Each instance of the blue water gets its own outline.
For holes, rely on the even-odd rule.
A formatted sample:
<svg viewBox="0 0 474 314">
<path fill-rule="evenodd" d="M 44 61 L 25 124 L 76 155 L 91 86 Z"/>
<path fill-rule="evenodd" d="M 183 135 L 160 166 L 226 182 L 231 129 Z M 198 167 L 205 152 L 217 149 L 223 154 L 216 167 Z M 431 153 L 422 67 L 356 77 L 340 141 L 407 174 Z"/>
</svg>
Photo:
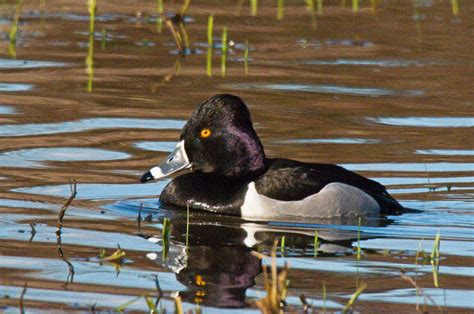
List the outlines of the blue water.
<svg viewBox="0 0 474 314">
<path fill-rule="evenodd" d="M 127 118 L 92 118 L 74 121 L 51 123 L 25 124 L 0 125 L 0 136 L 10 137 L 14 137 L 34 135 L 42 135 L 62 133 L 70 133 L 101 129 L 111 129 L 115 128 L 130 129 L 181 129 L 185 122 L 181 120 L 163 119 L 149 119 Z"/>
</svg>

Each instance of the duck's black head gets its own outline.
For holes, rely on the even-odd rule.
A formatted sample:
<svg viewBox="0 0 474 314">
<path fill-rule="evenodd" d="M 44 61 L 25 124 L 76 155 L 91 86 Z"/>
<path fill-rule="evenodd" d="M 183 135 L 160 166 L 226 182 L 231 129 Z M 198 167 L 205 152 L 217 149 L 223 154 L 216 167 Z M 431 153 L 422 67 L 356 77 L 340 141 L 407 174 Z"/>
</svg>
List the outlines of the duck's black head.
<svg viewBox="0 0 474 314">
<path fill-rule="evenodd" d="M 143 175 L 142 182 L 160 178 L 179 171 L 187 169 L 198 172 L 212 173 L 228 177 L 237 178 L 250 177 L 259 173 L 264 167 L 265 157 L 263 147 L 252 125 L 250 114 L 247 107 L 239 97 L 228 94 L 218 94 L 200 104 L 182 130 L 179 143 L 176 148 L 164 162 Z"/>
</svg>

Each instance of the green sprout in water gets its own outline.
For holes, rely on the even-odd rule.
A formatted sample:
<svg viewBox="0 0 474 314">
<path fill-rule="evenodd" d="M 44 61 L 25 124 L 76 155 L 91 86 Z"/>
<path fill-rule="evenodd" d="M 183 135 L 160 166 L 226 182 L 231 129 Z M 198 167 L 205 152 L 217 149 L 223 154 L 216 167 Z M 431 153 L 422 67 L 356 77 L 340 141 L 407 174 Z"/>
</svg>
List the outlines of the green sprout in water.
<svg viewBox="0 0 474 314">
<path fill-rule="evenodd" d="M 157 13 L 156 28 L 159 34 L 160 33 L 162 32 L 163 18 L 162 20 L 163 10 L 163 1 L 161 0 L 156 0 L 157 4 Z"/>
<path fill-rule="evenodd" d="M 318 15 L 322 15 L 323 13 L 323 0 L 316 0 L 317 11 Z"/>
<path fill-rule="evenodd" d="M 93 59 L 94 49 L 94 37 L 95 23 L 96 1 L 94 0 L 88 0 L 87 4 L 89 15 L 89 33 L 88 50 L 85 63 L 86 63 L 86 73 L 88 74 L 87 91 L 91 94 L 92 90 L 94 71 L 94 63 Z"/>
<path fill-rule="evenodd" d="M 452 5 L 452 12 L 453 16 L 458 16 L 459 14 L 459 4 L 458 0 L 450 0 L 450 1 Z"/>
<path fill-rule="evenodd" d="M 252 16 L 256 16 L 257 15 L 258 1 L 259 0 L 250 0 L 250 6 L 251 14 Z"/>
<path fill-rule="evenodd" d="M 364 290 L 366 289 L 367 285 L 365 283 L 361 285 L 351 297 L 347 304 L 345 306 L 342 311 L 343 314 L 348 313 L 348 312 L 353 306 L 357 299 Z"/>
<path fill-rule="evenodd" d="M 284 0 L 278 0 L 277 7 L 277 20 L 282 20 L 284 16 Z"/>
<path fill-rule="evenodd" d="M 352 9 L 353 13 L 358 13 L 359 11 L 359 0 L 352 0 Z"/>
<path fill-rule="evenodd" d="M 214 19 L 212 15 L 210 15 L 208 19 L 207 38 L 208 44 L 207 51 L 206 68 L 206 72 L 207 76 L 211 77 L 212 75 L 212 62 L 213 42 L 213 23 Z"/>
<path fill-rule="evenodd" d="M 208 46 L 208 47 L 212 47 L 213 45 L 213 29 L 214 19 L 213 15 L 210 15 L 208 18 L 207 38 Z"/>
<path fill-rule="evenodd" d="M 312 24 L 312 28 L 315 29 L 317 28 L 316 8 L 314 1 L 315 0 L 306 0 L 307 10 L 310 12 L 311 16 Z"/>
<path fill-rule="evenodd" d="M 283 255 L 285 248 L 285 236 L 283 236 L 281 237 L 280 246 L 280 250 Z"/>
<path fill-rule="evenodd" d="M 319 246 L 320 244 L 319 239 L 319 235 L 317 229 L 314 234 L 314 257 L 317 257 L 318 253 Z"/>
<path fill-rule="evenodd" d="M 222 37 L 222 46 L 221 65 L 221 73 L 222 77 L 225 77 L 226 73 L 226 65 L 228 48 L 227 47 L 227 27 L 225 27 L 223 28 Z"/>
<path fill-rule="evenodd" d="M 164 261 L 167 258 L 169 249 L 170 226 L 170 219 L 168 218 L 164 218 L 162 228 L 162 241 L 163 253 L 162 257 Z"/>
<path fill-rule="evenodd" d="M 248 66 L 249 50 L 249 46 L 248 41 L 247 39 L 245 43 L 244 58 L 244 72 L 246 76 L 248 73 Z"/>
<path fill-rule="evenodd" d="M 16 44 L 17 40 L 18 26 L 21 9 L 22 4 L 23 0 L 18 0 L 14 17 L 12 23 L 9 35 L 9 41 L 8 52 L 10 56 L 12 59 L 16 59 Z"/>
<path fill-rule="evenodd" d="M 358 217 L 358 226 L 357 243 L 357 260 L 360 260 L 361 256 L 360 238 L 360 233 L 361 221 L 361 217 Z"/>
<path fill-rule="evenodd" d="M 439 269 L 440 249 L 440 232 L 438 231 L 435 238 L 430 258 L 431 263 L 432 267 L 433 276 L 434 286 L 438 288 L 439 287 L 438 276 Z"/>
</svg>

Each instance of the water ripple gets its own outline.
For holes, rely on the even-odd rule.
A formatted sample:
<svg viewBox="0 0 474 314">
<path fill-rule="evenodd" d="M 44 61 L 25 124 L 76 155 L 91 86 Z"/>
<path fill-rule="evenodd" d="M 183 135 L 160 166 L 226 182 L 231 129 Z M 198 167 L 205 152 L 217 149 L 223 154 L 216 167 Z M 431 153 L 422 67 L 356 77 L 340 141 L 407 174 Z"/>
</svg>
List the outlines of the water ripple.
<svg viewBox="0 0 474 314">
<path fill-rule="evenodd" d="M 128 118 L 92 118 L 75 121 L 71 121 L 55 123 L 29 124 L 0 125 L 0 136 L 9 137 L 14 137 L 36 135 L 41 135 L 61 133 L 81 132 L 87 130 L 102 129 L 181 129 L 184 125 L 185 121 L 181 120 L 165 119 L 150 119 Z"/>
<path fill-rule="evenodd" d="M 277 84 L 273 83 L 236 83 L 234 84 L 224 84 L 223 87 L 226 88 L 248 90 L 271 90 L 293 92 L 305 92 L 327 94 L 336 94 L 362 96 L 371 96 L 375 97 L 382 96 L 407 96 L 409 97 L 420 96 L 425 93 L 421 90 L 398 90 L 385 88 L 365 87 L 360 87 L 342 86 L 332 85 L 310 84 L 284 83 Z"/>
</svg>

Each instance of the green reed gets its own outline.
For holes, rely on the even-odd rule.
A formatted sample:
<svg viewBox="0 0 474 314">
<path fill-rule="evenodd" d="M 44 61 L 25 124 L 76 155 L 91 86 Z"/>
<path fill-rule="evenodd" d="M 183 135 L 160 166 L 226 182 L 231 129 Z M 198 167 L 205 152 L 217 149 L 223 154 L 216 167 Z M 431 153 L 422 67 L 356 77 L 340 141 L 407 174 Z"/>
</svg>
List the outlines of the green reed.
<svg viewBox="0 0 474 314">
<path fill-rule="evenodd" d="M 207 38 L 208 45 L 207 49 L 206 70 L 206 72 L 207 76 L 211 77 L 212 75 L 212 62 L 213 42 L 213 30 L 214 18 L 212 14 L 208 17 Z"/>
<path fill-rule="evenodd" d="M 250 0 L 250 8 L 251 14 L 252 16 L 256 16 L 257 15 L 258 1 L 259 0 Z"/>
<path fill-rule="evenodd" d="M 94 56 L 93 58 L 94 52 L 94 33 L 90 33 L 89 35 L 88 46 L 88 50 L 85 62 L 86 64 L 86 73 L 88 74 L 87 91 L 87 92 L 91 93 L 92 91 L 93 84 L 94 70 Z"/>
<path fill-rule="evenodd" d="M 248 41 L 247 39 L 245 43 L 244 58 L 244 74 L 247 75 L 248 75 L 248 66 L 249 50 L 249 46 Z"/>
<path fill-rule="evenodd" d="M 208 48 L 213 46 L 213 32 L 214 16 L 212 15 L 211 14 L 208 18 L 207 35 Z"/>
<path fill-rule="evenodd" d="M 221 73 L 222 77 L 225 77 L 226 73 L 227 51 L 228 53 L 227 40 L 227 27 L 225 27 L 223 28 L 222 37 L 222 46 L 221 65 Z"/>
<path fill-rule="evenodd" d="M 189 8 L 189 7 L 191 0 L 184 0 L 183 4 L 180 9 L 178 13 L 179 16 L 184 17 L 184 16 Z"/>
<path fill-rule="evenodd" d="M 318 255 L 318 251 L 320 243 L 319 240 L 319 234 L 317 230 L 316 230 L 314 234 L 314 257 L 317 257 Z"/>
<path fill-rule="evenodd" d="M 23 0 L 18 0 L 16 7 L 15 13 L 13 18 L 9 34 L 9 40 L 8 51 L 9 55 L 12 59 L 16 59 L 16 46 L 18 29 L 19 19 L 21 11 Z"/>
<path fill-rule="evenodd" d="M 88 0 L 87 3 L 88 10 L 89 16 L 89 33 L 94 33 L 95 21 L 96 4 L 96 0 Z"/>
<path fill-rule="evenodd" d="M 323 13 L 323 0 L 316 0 L 316 6 L 318 15 L 322 15 Z"/>
<path fill-rule="evenodd" d="M 352 9 L 353 13 L 358 13 L 359 11 L 359 0 L 352 0 Z"/>
<path fill-rule="evenodd" d="M 163 25 L 163 20 L 162 16 L 164 11 L 163 4 L 163 0 L 156 0 L 156 4 L 157 6 L 156 10 L 157 14 L 156 27 L 157 32 L 161 34 Z"/>
<path fill-rule="evenodd" d="M 282 20 L 284 16 L 284 0 L 278 0 L 277 5 L 277 20 Z"/>
<path fill-rule="evenodd" d="M 430 257 L 430 261 L 432 266 L 432 270 L 433 276 L 434 286 L 438 288 L 439 286 L 438 277 L 439 269 L 440 249 L 440 232 L 438 231 L 435 237 L 432 250 Z"/>
<path fill-rule="evenodd" d="M 367 288 L 367 284 L 364 283 L 357 289 L 351 297 L 347 304 L 344 307 L 342 311 L 343 314 L 348 313 L 348 311 L 352 308 L 355 303 L 357 299 L 363 291 Z"/>
<path fill-rule="evenodd" d="M 169 247 L 170 227 L 170 219 L 168 218 L 164 218 L 162 226 L 162 260 L 164 261 L 168 257 Z"/>
<path fill-rule="evenodd" d="M 458 16 L 459 14 L 459 4 L 458 0 L 450 0 L 452 7 L 452 12 L 453 16 Z"/>
<path fill-rule="evenodd" d="M 315 29 L 317 28 L 316 8 L 314 1 L 315 0 L 306 0 L 307 10 L 310 12 L 312 24 L 312 28 Z"/>
<path fill-rule="evenodd" d="M 285 240 L 286 240 L 285 236 L 282 236 L 280 242 L 280 251 L 283 255 L 285 248 Z"/>
<path fill-rule="evenodd" d="M 358 225 L 357 242 L 357 260 L 360 260 L 361 256 L 361 252 L 360 239 L 360 235 L 361 221 L 361 217 L 358 217 Z"/>
<path fill-rule="evenodd" d="M 88 75 L 87 92 L 92 92 L 93 81 L 94 73 L 94 62 L 93 58 L 94 52 L 94 38 L 95 24 L 96 0 L 88 0 L 87 5 L 89 16 L 89 31 L 88 50 L 85 62 L 86 64 L 86 72 Z"/>
</svg>

